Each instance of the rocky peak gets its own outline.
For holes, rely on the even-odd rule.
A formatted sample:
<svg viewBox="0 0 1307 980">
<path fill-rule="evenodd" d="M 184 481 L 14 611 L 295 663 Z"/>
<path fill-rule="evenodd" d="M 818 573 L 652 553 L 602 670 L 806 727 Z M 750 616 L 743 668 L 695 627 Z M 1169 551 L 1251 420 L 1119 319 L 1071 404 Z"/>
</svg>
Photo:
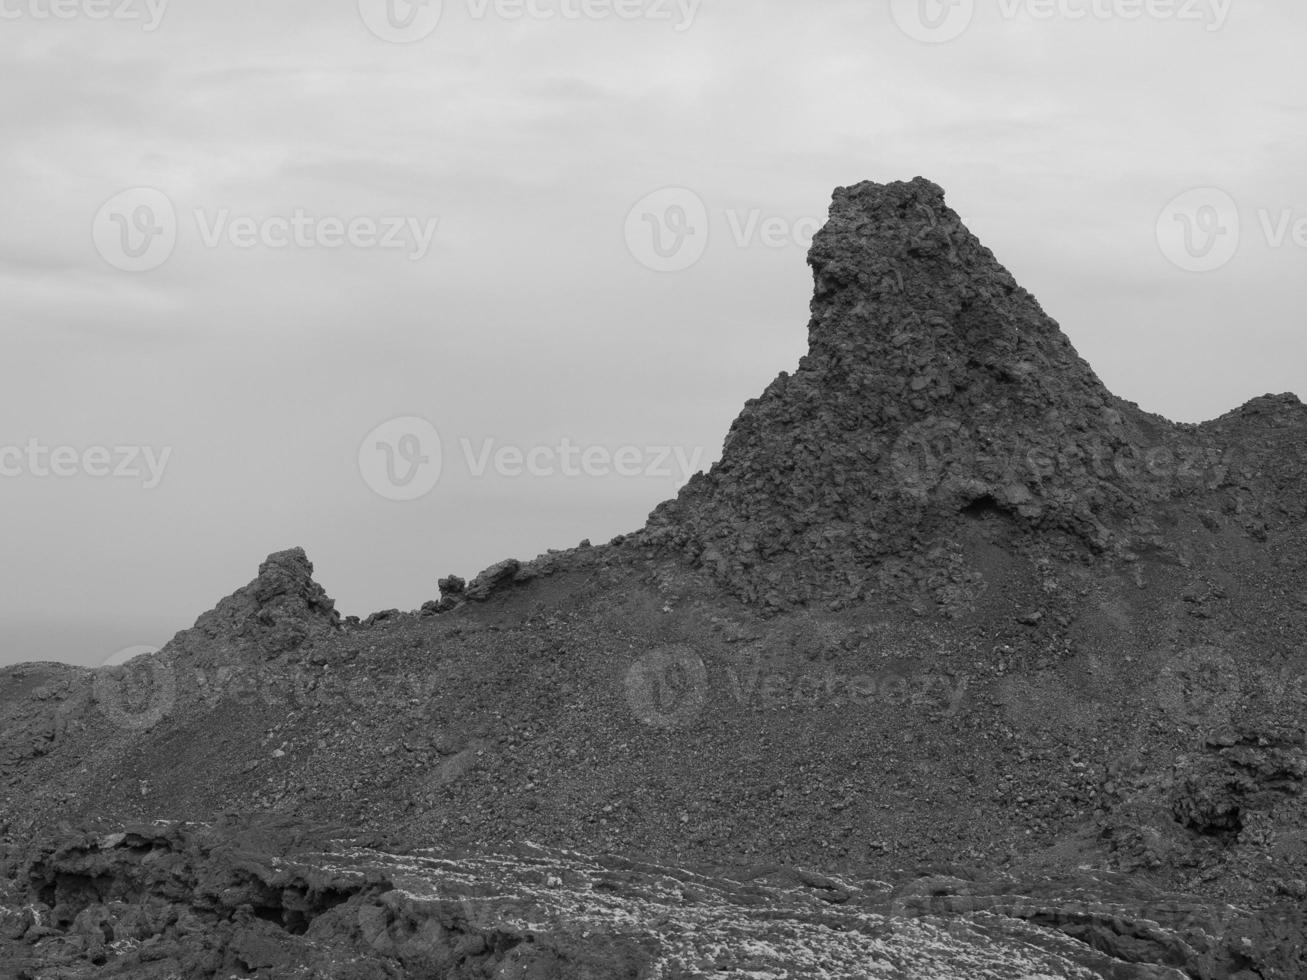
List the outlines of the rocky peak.
<svg viewBox="0 0 1307 980">
<path fill-rule="evenodd" d="M 236 645 L 239 652 L 273 656 L 292 651 L 309 639 L 332 632 L 339 627 L 340 618 L 333 601 L 313 578 L 313 566 L 302 547 L 271 554 L 259 567 L 257 578 L 220 602 L 216 607 L 199 618 L 193 630 L 180 639 L 200 640 L 207 646 L 217 641 Z M 195 643 L 183 643 L 184 647 L 194 647 Z"/>
<path fill-rule="evenodd" d="M 904 580 L 967 579 L 959 565 L 957 531 L 975 518 L 993 518 L 1006 542 L 1037 535 L 1042 546 L 1079 557 L 1123 553 L 1151 528 L 1144 512 L 1150 503 L 1220 482 L 1219 460 L 1188 431 L 1111 395 L 1054 322 L 963 224 L 937 185 L 920 178 L 892 184 L 864 183 L 836 190 L 826 226 L 815 236 L 809 258 L 814 277 L 808 352 L 793 375 L 783 373 L 740 414 L 729 432 L 720 462 L 651 515 L 649 538 L 685 552 L 745 600 L 777 608 L 818 599 L 837 607 Z M 1184 479 L 1158 474 L 1150 458 L 1185 459 Z"/>
<path fill-rule="evenodd" d="M 1051 408 L 1095 413 L 1115 401 L 1057 326 L 945 204 L 942 189 L 920 177 L 910 182 L 884 185 L 865 183 L 836 190 L 827 225 L 815 236 L 809 258 L 815 282 L 810 328 L 810 360 L 825 361 L 827 376 L 836 367 L 861 374 L 860 390 L 871 380 L 888 417 L 916 418 L 954 402 L 1040 416 Z"/>
<path fill-rule="evenodd" d="M 1272 427 L 1302 426 L 1307 420 L 1307 408 L 1294 393 L 1266 394 L 1252 399 L 1243 405 L 1218 419 L 1205 424 L 1211 428 L 1226 422 L 1251 420 Z"/>
</svg>

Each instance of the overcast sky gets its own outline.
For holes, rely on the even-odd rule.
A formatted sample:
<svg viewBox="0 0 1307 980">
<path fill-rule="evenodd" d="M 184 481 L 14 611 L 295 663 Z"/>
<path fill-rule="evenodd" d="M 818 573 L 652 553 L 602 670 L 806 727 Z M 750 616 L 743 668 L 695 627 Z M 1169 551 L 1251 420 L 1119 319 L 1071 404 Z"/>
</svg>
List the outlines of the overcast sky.
<svg viewBox="0 0 1307 980">
<path fill-rule="evenodd" d="M 96 665 L 126 646 L 161 644 L 251 577 L 267 553 L 302 544 L 344 614 L 414 608 L 435 595 L 437 578 L 632 530 L 694 470 L 710 465 L 738 408 L 804 353 L 810 284 L 804 251 L 836 185 L 927 176 L 944 186 L 951 205 L 1056 319 L 1114 392 L 1179 421 L 1204 421 L 1265 392 L 1306 391 L 1307 222 L 1307 80 L 1301 68 L 1307 9 L 1296 3 L 1140 0 L 907 0 L 448 0 L 412 6 L 403 0 L 0 0 L 0 314 L 4 368 L 0 422 L 0 662 L 56 659 Z"/>
</svg>

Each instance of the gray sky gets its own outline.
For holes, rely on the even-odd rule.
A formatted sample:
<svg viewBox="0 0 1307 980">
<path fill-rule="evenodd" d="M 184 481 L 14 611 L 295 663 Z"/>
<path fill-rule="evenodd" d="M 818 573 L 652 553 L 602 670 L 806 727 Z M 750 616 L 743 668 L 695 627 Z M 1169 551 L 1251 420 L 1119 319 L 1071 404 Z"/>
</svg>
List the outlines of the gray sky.
<svg viewBox="0 0 1307 980">
<path fill-rule="evenodd" d="M 1192 0 L 880 0 L 449 0 L 411 8 L 405 0 L 152 0 L 0 0 L 0 315 L 4 367 L 0 437 L 0 663 L 49 658 L 96 664 L 125 646 L 160 644 L 253 575 L 267 552 L 303 544 L 345 614 L 416 607 L 436 594 L 437 577 L 633 529 L 695 469 L 710 465 L 738 408 L 803 354 L 810 285 L 805 246 L 836 185 L 925 175 L 945 186 L 951 205 L 1056 319 L 1113 391 L 1179 421 L 1206 420 L 1264 392 L 1306 391 L 1307 220 L 1307 82 L 1300 67 L 1307 11 L 1300 3 Z"/>
</svg>

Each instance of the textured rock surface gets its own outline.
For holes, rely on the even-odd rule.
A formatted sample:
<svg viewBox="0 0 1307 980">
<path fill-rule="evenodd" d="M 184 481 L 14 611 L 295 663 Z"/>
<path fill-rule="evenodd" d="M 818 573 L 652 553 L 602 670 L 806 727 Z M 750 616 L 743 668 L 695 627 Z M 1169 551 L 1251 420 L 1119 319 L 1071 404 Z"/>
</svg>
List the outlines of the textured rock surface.
<svg viewBox="0 0 1307 980">
<path fill-rule="evenodd" d="M 948 207 L 941 188 L 921 178 L 907 183 L 858 185 L 837 190 L 828 223 L 815 238 L 809 259 L 815 280 L 808 353 L 794 374 L 783 374 L 734 421 L 719 463 L 651 515 L 650 536 L 680 548 L 742 599 L 776 608 L 818 600 L 846 606 L 882 589 L 896 590 L 905 562 L 913 579 L 934 574 L 964 591 L 950 539 L 960 516 L 998 515 L 1008 544 L 1024 543 L 1060 557 L 1120 556 L 1163 537 L 1149 505 L 1174 497 L 1233 490 L 1251 463 L 1241 458 L 1243 446 L 1192 426 L 1174 425 L 1110 394 L 1055 324 Z M 1241 414 L 1300 427 L 1307 423 L 1307 410 L 1291 395 L 1249 404 Z"/>
<path fill-rule="evenodd" d="M 653 514 L 647 528 L 604 545 L 502 562 L 468 581 L 448 575 L 422 610 L 339 619 L 300 550 L 270 556 L 258 576 L 154 655 L 98 671 L 38 664 L 0 670 L 0 835 L 7 858 L 0 913 L 0 953 L 35 977 L 293 976 L 303 962 L 332 977 L 453 976 L 554 977 L 876 976 L 1293 980 L 1307 976 L 1300 911 L 1307 898 L 1307 566 L 1307 411 L 1294 396 L 1263 396 L 1203 426 L 1172 425 L 1108 394 L 1054 325 L 946 208 L 937 187 L 923 182 L 841 189 L 811 256 L 816 282 L 809 356 L 739 416 L 719 465 Z M 582 932 L 536 929 L 564 905 Z M 73 826 L 99 818 L 94 847 Z M 220 822 L 224 812 L 258 818 L 251 827 Z"/>
<path fill-rule="evenodd" d="M 198 639 L 220 639 L 238 646 L 242 653 L 254 651 L 270 657 L 296 649 L 309 639 L 329 635 L 340 623 L 334 602 L 312 578 L 313 567 L 301 547 L 270 555 L 259 567 L 257 578 L 198 619 L 192 633 Z"/>
<path fill-rule="evenodd" d="M 10 965 L 37 964 L 45 977 L 307 978 L 422 977 L 584 980 L 649 977 L 793 978 L 860 977 L 912 980 L 1060 977 L 1078 980 L 1178 980 L 1201 976 L 1285 976 L 1283 951 L 1245 930 L 1247 914 L 1228 906 L 1215 913 L 1193 897 L 1169 895 L 1104 875 L 1089 896 L 1083 882 L 979 882 L 929 877 L 895 887 L 878 880 L 846 880 L 776 865 L 735 871 L 681 869 L 526 846 L 480 857 L 435 849 L 403 854 L 294 827 L 160 824 L 64 835 L 24 856 L 4 941 Z"/>
</svg>

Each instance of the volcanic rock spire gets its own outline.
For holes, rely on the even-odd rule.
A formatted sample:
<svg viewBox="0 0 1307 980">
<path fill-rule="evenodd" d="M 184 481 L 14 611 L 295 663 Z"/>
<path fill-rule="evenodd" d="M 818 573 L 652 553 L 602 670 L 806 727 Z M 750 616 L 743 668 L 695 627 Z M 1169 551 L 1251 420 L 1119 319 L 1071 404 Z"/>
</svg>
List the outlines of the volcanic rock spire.
<svg viewBox="0 0 1307 980">
<path fill-rule="evenodd" d="M 271 554 L 260 566 L 257 578 L 220 602 L 214 609 L 202 615 L 191 630 L 177 635 L 181 650 L 208 649 L 219 640 L 242 658 L 271 657 L 294 650 L 310 639 L 331 635 L 339 628 L 340 618 L 334 602 L 313 578 L 313 566 L 301 547 Z"/>
<path fill-rule="evenodd" d="M 958 550 L 954 531 L 971 518 L 994 517 L 1010 541 L 1039 532 L 1046 544 L 1087 556 L 1119 550 L 1147 524 L 1130 525 L 1147 500 L 1168 496 L 1175 486 L 1157 484 L 1143 464 L 1146 449 L 1189 454 L 1186 431 L 1113 396 L 1036 302 L 965 227 L 936 184 L 919 178 L 892 184 L 864 183 L 836 190 L 827 225 L 815 236 L 808 260 L 814 275 L 808 352 L 793 375 L 783 373 L 733 422 L 719 463 L 652 514 L 647 532 L 652 541 L 682 550 L 746 600 L 776 607 L 818 599 L 837 606 L 876 591 L 900 567 L 890 560 L 901 556 L 919 564 L 926 555 Z"/>
</svg>

